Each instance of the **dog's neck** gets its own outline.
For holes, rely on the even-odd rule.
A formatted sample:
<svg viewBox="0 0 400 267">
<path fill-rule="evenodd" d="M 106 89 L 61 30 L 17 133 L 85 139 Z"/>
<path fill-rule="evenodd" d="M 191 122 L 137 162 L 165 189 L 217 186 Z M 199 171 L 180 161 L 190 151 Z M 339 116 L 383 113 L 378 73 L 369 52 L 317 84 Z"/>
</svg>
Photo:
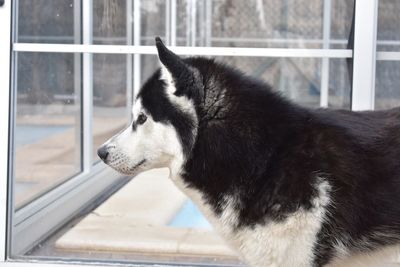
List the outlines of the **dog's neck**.
<svg viewBox="0 0 400 267">
<path fill-rule="evenodd" d="M 267 86 L 263 83 L 257 84 L 236 84 L 240 88 L 235 91 L 229 91 L 215 81 L 207 81 L 202 109 L 199 115 L 199 122 L 196 141 L 190 155 L 182 161 L 181 170 L 175 172 L 175 176 L 182 178 L 186 186 L 196 189 L 204 194 L 218 213 L 224 196 L 237 194 L 238 188 L 254 188 L 260 179 L 264 179 L 270 165 L 270 160 L 279 149 L 280 145 L 296 134 L 294 125 L 305 118 L 293 117 L 293 109 L 298 109 L 298 107 L 289 103 L 284 99 L 272 92 L 270 88 L 256 88 Z M 245 154 L 248 158 L 242 158 Z"/>
</svg>

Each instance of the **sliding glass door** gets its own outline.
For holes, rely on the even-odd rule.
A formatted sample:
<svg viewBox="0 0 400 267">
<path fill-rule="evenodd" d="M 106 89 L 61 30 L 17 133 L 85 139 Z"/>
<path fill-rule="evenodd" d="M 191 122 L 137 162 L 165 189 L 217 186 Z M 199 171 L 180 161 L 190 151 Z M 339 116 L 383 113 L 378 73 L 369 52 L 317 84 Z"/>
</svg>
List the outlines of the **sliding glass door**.
<svg viewBox="0 0 400 267">
<path fill-rule="evenodd" d="M 240 69 L 250 75 L 267 81 L 273 88 L 300 105 L 313 108 L 326 107 L 353 110 L 379 109 L 398 105 L 399 97 L 387 70 L 396 68 L 397 53 L 394 29 L 387 29 L 390 35 L 377 34 L 377 30 L 391 26 L 385 14 L 397 9 L 395 0 L 379 1 L 325 0 L 266 0 L 262 1 L 220 0 L 61 0 L 15 0 L 12 8 L 11 52 L 7 42 L 0 42 L 0 54 L 6 58 L 11 56 L 10 65 L 2 64 L 0 84 L 6 89 L 1 92 L 1 122 L 6 127 L 10 117 L 10 139 L 0 131 L 0 172 L 0 231 L 4 230 L 8 221 L 7 257 L 11 260 L 55 260 L 64 259 L 80 261 L 129 262 L 188 264 L 238 264 L 237 257 L 218 239 L 190 201 L 167 180 L 167 170 L 153 170 L 131 181 L 106 167 L 97 159 L 96 150 L 98 146 L 129 123 L 133 100 L 141 85 L 159 65 L 154 42 L 154 36 L 160 36 L 173 51 L 183 56 L 207 56 Z M 11 19 L 11 1 L 6 1 L 6 6 L 0 7 L 1 37 L 10 38 L 7 26 Z M 5 235 L 0 235 L 0 250 L 5 253 Z M 6 184 L 9 188 L 6 202 Z M 7 172 L 7 157 L 10 164 Z"/>
<path fill-rule="evenodd" d="M 98 146 L 129 123 L 133 98 L 142 84 L 159 65 L 153 39 L 160 35 L 177 54 L 212 56 L 251 75 L 267 81 L 278 91 L 299 104 L 311 107 L 351 108 L 351 83 L 347 61 L 353 57 L 347 46 L 353 19 L 354 2 L 325 0 L 305 1 L 262 1 L 184 0 L 153 1 L 129 0 L 79 1 L 19 0 L 14 2 L 13 86 L 12 127 L 13 142 L 10 156 L 12 160 L 12 218 L 11 255 L 18 257 L 28 253 L 40 256 L 41 252 L 31 252 L 38 244 L 59 230 L 59 225 L 67 222 L 97 198 L 102 198 L 125 180 L 101 164 L 95 153 Z M 171 202 L 171 213 L 165 218 L 176 218 L 178 207 L 192 204 L 179 198 Z M 66 237 L 73 235 L 73 231 L 55 241 L 56 246 L 74 248 Z M 168 224 L 166 219 L 159 218 L 168 233 L 181 232 Z M 164 174 L 154 174 L 154 181 L 163 178 Z M 148 189 L 132 185 L 133 189 L 139 191 Z M 129 211 L 133 214 L 140 212 L 138 207 Z M 157 224 L 152 227 L 154 232 L 160 231 Z M 197 254 L 199 247 L 190 253 Z M 116 238 L 109 243 L 119 242 Z M 84 220 L 92 220 L 90 215 Z M 158 187 L 155 183 L 149 187 Z"/>
</svg>

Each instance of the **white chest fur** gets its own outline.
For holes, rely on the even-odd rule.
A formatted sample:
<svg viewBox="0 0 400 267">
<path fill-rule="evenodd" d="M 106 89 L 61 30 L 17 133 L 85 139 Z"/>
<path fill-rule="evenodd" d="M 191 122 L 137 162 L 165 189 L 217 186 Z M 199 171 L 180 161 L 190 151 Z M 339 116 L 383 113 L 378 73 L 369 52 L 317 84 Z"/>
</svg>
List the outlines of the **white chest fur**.
<svg viewBox="0 0 400 267">
<path fill-rule="evenodd" d="M 230 244 L 232 248 L 239 252 L 243 260 L 253 267 L 280 267 L 291 266 L 302 267 L 311 266 L 313 258 L 313 247 L 316 240 L 316 236 L 320 228 L 323 221 L 326 206 L 329 202 L 328 192 L 330 186 L 325 182 L 321 182 L 318 187 L 320 195 L 313 200 L 315 206 L 312 210 L 306 211 L 301 209 L 291 215 L 285 220 L 281 222 L 269 222 L 251 227 L 241 227 L 237 230 L 235 226 L 238 224 L 238 215 L 234 208 L 235 202 L 233 198 L 226 197 L 226 203 L 220 216 L 216 215 L 210 206 L 204 201 L 202 193 L 194 189 L 186 187 L 181 177 L 172 179 L 179 188 L 189 197 L 193 200 L 221 236 Z"/>
</svg>

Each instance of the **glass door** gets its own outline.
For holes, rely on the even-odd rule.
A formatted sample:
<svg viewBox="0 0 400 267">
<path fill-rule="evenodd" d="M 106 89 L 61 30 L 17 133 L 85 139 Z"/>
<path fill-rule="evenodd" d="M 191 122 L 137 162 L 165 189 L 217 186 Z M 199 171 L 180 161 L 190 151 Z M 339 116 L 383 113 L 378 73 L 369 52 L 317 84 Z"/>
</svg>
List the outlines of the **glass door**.
<svg viewBox="0 0 400 267">
<path fill-rule="evenodd" d="M 54 51 L 35 51 L 34 46 L 39 48 L 50 44 L 65 45 L 79 45 L 118 39 L 121 31 L 115 36 L 100 36 L 102 32 L 93 32 L 93 22 L 101 28 L 104 23 L 92 16 L 92 9 L 112 10 L 113 6 L 107 6 L 107 1 L 95 1 L 94 5 L 89 1 L 48 1 L 44 0 L 32 1 L 21 0 L 13 2 L 13 28 L 12 35 L 14 43 L 12 57 L 13 66 L 12 79 L 12 118 L 11 127 L 13 139 L 10 144 L 11 172 L 12 231 L 11 254 L 23 254 L 59 226 L 95 200 L 122 182 L 122 177 L 94 160 L 94 147 L 121 129 L 129 121 L 126 95 L 131 94 L 124 85 L 128 80 L 124 69 L 129 64 L 121 62 L 128 56 L 103 57 L 77 51 L 63 52 L 61 48 Z M 120 70 L 120 74 L 110 75 L 112 70 Z M 18 50 L 18 46 L 23 44 L 29 47 Z M 103 127 L 98 127 L 98 121 L 102 122 Z M 102 62 L 93 67 L 93 62 Z M 95 3 L 102 3 L 106 7 L 100 6 Z M 109 102 L 103 100 L 106 95 Z"/>
<path fill-rule="evenodd" d="M 10 222 L 9 255 L 12 259 L 58 260 L 63 259 L 85 261 L 199 264 L 239 264 L 236 255 L 218 238 L 193 204 L 168 181 L 166 169 L 150 171 L 131 181 L 109 169 L 100 162 L 95 154 L 97 146 L 129 123 L 133 100 L 141 85 L 159 65 L 153 38 L 158 35 L 178 54 L 185 56 L 208 56 L 240 69 L 271 84 L 273 88 L 295 102 L 308 107 L 326 107 L 348 109 L 372 109 L 370 94 L 375 89 L 371 80 L 365 81 L 375 70 L 375 33 L 365 35 L 365 27 L 376 26 L 377 0 L 361 7 L 361 1 L 343 0 L 260 1 L 190 0 L 90 0 L 86 1 L 16 0 L 13 5 L 11 96 L 11 137 L 9 145 Z M 354 49 L 348 48 L 349 36 L 354 38 Z M 10 51 L 4 46 L 0 51 L 6 55 Z"/>
<path fill-rule="evenodd" d="M 50 253 L 36 248 L 37 244 L 60 233 L 59 226 L 75 218 L 77 213 L 98 198 L 103 199 L 126 182 L 100 163 L 95 153 L 97 146 L 129 123 L 132 101 L 140 86 L 158 66 L 154 38 L 159 35 L 177 54 L 212 56 L 251 75 L 267 81 L 278 91 L 299 104 L 311 107 L 351 108 L 351 83 L 346 60 L 352 58 L 352 51 L 346 48 L 353 18 L 353 1 L 316 0 L 312 1 L 236 1 L 187 0 L 149 1 L 133 0 L 81 1 L 18 0 L 14 2 L 13 60 L 14 64 L 13 84 L 13 148 L 12 153 L 13 215 L 12 256 L 19 257 L 28 254 L 38 256 L 63 257 L 68 249 L 77 251 L 77 241 L 96 239 L 95 245 L 89 247 L 76 257 L 89 257 L 97 247 L 105 253 L 102 243 L 118 244 L 124 240 L 118 231 L 110 233 L 107 240 L 91 237 L 89 232 L 77 239 L 72 237 L 90 222 L 103 226 L 107 221 L 116 229 L 125 229 L 119 218 L 134 218 L 143 211 L 140 206 L 133 206 L 130 211 L 100 207 L 87 215 L 77 227 L 53 239 L 55 250 Z M 138 177 L 115 194 L 116 199 L 129 189 L 144 197 L 148 194 L 157 195 L 151 202 L 156 206 L 144 212 L 145 221 L 136 227 L 125 231 L 127 236 L 143 233 L 143 238 L 132 236 L 129 249 L 130 259 L 164 260 L 159 254 L 175 255 L 181 261 L 191 255 L 191 260 L 196 261 L 202 256 L 211 260 L 218 259 L 211 250 L 202 250 L 201 246 L 213 247 L 231 261 L 229 251 L 211 231 L 207 223 L 203 230 L 202 217 L 190 202 L 168 182 L 165 171 L 148 173 L 152 179 L 149 185 Z M 166 245 L 173 243 L 181 237 L 190 238 L 199 243 L 195 248 L 181 249 L 178 254 L 174 249 L 163 250 Z M 168 234 L 169 239 L 151 243 L 153 233 Z M 198 215 L 200 223 L 178 219 L 187 216 L 188 212 Z M 169 194 L 155 193 L 160 183 L 169 190 Z M 167 194 L 171 199 L 168 205 L 155 205 L 167 201 Z M 105 207 L 112 206 L 112 199 L 104 203 Z M 109 248 L 119 255 L 116 245 Z M 141 242 L 154 244 L 140 247 Z M 206 235 L 205 242 L 198 238 Z M 127 201 L 134 202 L 131 195 Z"/>
</svg>

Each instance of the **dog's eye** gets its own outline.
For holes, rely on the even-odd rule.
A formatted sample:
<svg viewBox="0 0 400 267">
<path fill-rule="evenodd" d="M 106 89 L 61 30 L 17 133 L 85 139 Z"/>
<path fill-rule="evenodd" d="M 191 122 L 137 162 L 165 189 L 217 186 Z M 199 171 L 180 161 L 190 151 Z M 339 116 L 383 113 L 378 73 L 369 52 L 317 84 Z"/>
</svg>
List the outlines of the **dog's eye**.
<svg viewBox="0 0 400 267">
<path fill-rule="evenodd" d="M 141 113 L 138 115 L 137 122 L 140 126 L 141 125 L 145 123 L 147 119 L 147 116 L 143 113 Z"/>
</svg>

